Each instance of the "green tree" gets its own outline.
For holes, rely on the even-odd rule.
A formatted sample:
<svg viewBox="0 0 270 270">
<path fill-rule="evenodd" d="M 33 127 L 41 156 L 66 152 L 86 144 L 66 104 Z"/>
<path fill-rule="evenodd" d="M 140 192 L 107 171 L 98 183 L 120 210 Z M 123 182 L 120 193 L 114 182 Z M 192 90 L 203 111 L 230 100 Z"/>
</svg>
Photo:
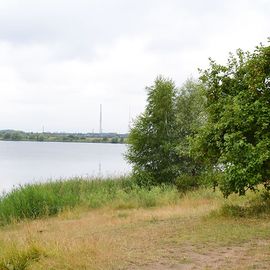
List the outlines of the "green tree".
<svg viewBox="0 0 270 270">
<path fill-rule="evenodd" d="M 185 83 L 180 89 L 176 104 L 176 125 L 178 141 L 177 151 L 180 158 L 180 165 L 179 163 L 181 174 L 193 176 L 197 175 L 203 170 L 204 166 L 202 161 L 194 158 L 191 154 L 190 148 L 191 140 L 206 121 L 206 116 L 205 107 L 206 99 L 203 92 L 204 88 L 201 82 L 190 79 L 185 82 Z"/>
<path fill-rule="evenodd" d="M 11 140 L 14 141 L 20 141 L 24 139 L 24 134 L 22 132 L 16 131 L 12 133 L 11 136 Z"/>
<path fill-rule="evenodd" d="M 253 53 L 245 52 L 238 50 L 236 55 L 230 55 L 227 65 L 219 65 L 214 61 L 210 59 L 210 68 L 206 70 L 202 73 L 201 79 L 205 86 L 206 90 L 208 118 L 206 125 L 201 130 L 194 141 L 194 149 L 198 151 L 214 168 L 221 168 L 224 172 L 224 176 L 219 183 L 221 189 L 226 197 L 233 192 L 243 196 L 248 189 L 255 190 L 259 184 L 264 184 L 265 188 L 269 188 L 270 170 L 270 65 L 270 47 L 260 45 Z"/>
<path fill-rule="evenodd" d="M 130 131 L 128 142 L 128 150 L 126 156 L 127 160 L 132 164 L 135 178 L 140 185 L 149 185 L 174 182 L 179 173 L 179 157 L 176 150 L 177 142 L 176 117 L 176 90 L 174 82 L 159 76 L 155 81 L 153 86 L 146 88 L 148 93 L 147 104 L 145 111 L 138 117 Z"/>
<path fill-rule="evenodd" d="M 6 140 L 10 140 L 12 136 L 11 137 L 11 133 L 7 132 L 8 133 L 4 133 L 3 139 Z"/>
<path fill-rule="evenodd" d="M 114 137 L 111 139 L 111 143 L 119 143 L 119 138 L 118 137 Z"/>
</svg>

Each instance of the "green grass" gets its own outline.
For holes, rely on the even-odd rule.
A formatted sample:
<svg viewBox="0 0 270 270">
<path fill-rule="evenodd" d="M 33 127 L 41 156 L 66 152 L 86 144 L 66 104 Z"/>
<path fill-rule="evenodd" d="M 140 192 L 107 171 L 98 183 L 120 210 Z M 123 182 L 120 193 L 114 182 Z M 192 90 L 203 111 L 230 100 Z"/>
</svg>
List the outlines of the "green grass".
<svg viewBox="0 0 270 270">
<path fill-rule="evenodd" d="M 61 181 L 32 184 L 21 186 L 4 195 L 0 199 L 0 223 L 3 225 L 25 219 L 33 219 L 55 215 L 65 210 L 80 206 L 88 209 L 104 207 L 108 206 L 117 209 L 149 207 L 173 204 L 178 200 L 179 195 L 175 187 L 169 186 L 163 186 L 150 188 L 143 188 L 136 186 L 130 177 L 118 177 L 120 178 L 101 180 L 97 179 L 91 180 L 80 179 L 80 178 Z"/>
<path fill-rule="evenodd" d="M 0 226 L 25 219 L 34 219 L 56 215 L 62 211 L 79 207 L 90 209 L 105 207 L 113 209 L 121 209 L 144 208 L 176 204 L 181 199 L 190 200 L 203 199 L 219 202 L 221 206 L 218 210 L 212 213 L 213 216 L 217 215 L 225 217 L 250 217 L 270 215 L 270 194 L 262 191 L 257 193 L 250 192 L 244 197 L 240 197 L 236 195 L 231 195 L 226 201 L 219 191 L 215 192 L 208 188 L 201 188 L 188 192 L 184 194 L 179 192 L 175 186 L 167 185 L 152 187 L 151 188 L 141 187 L 135 184 L 131 177 L 118 177 L 120 178 L 98 179 L 85 179 L 77 178 L 66 180 L 52 182 L 31 184 L 21 186 L 0 197 Z"/>
<path fill-rule="evenodd" d="M 41 248 L 31 243 L 27 247 L 21 248 L 17 247 L 16 245 L 12 245 L 6 250 L 2 253 L 1 252 L 0 261 L 0 270 L 24 270 L 28 268 L 32 263 L 39 261 L 40 257 L 45 254 Z"/>
</svg>

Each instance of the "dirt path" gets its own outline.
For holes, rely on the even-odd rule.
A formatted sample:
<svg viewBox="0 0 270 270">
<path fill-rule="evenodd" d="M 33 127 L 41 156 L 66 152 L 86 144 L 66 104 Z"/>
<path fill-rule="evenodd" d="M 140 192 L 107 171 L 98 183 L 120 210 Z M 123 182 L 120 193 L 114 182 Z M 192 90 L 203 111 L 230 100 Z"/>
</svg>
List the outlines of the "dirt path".
<svg viewBox="0 0 270 270">
<path fill-rule="evenodd" d="M 270 240 L 256 240 L 236 246 L 221 247 L 217 248 L 209 247 L 188 246 L 180 248 L 175 247 L 164 251 L 164 255 L 159 258 L 157 262 L 148 263 L 144 265 L 136 265 L 126 267 L 125 269 L 134 270 L 190 270 L 213 269 L 240 269 L 244 270 L 249 269 L 270 269 Z M 264 251 L 268 248 L 268 252 Z"/>
</svg>

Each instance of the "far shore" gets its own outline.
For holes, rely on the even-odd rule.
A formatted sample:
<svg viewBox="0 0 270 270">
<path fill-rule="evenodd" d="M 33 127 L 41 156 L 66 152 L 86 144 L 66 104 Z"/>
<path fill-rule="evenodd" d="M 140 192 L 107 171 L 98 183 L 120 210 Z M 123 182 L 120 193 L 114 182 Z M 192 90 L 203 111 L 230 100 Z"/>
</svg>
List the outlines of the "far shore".
<svg viewBox="0 0 270 270">
<path fill-rule="evenodd" d="M 126 141 L 122 142 L 103 141 L 70 141 L 64 140 L 66 141 L 60 140 L 41 140 L 43 141 L 37 140 L 6 140 L 0 139 L 0 142 L 29 142 L 46 143 L 78 143 L 95 144 L 127 144 L 127 142 Z"/>
<path fill-rule="evenodd" d="M 120 133 L 111 132 L 93 133 L 79 133 L 57 132 L 28 132 L 17 130 L 0 130 L 0 141 L 25 141 L 48 142 L 64 142 L 87 143 L 111 143 L 118 144 L 116 143 L 123 144 L 127 142 L 128 133 Z"/>
</svg>

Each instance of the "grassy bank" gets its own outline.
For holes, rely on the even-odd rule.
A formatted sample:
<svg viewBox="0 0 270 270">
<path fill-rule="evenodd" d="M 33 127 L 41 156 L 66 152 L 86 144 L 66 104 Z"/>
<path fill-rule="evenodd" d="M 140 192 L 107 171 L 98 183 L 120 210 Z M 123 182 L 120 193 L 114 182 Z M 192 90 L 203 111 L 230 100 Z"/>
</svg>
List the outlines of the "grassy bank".
<svg viewBox="0 0 270 270">
<path fill-rule="evenodd" d="M 109 207 L 113 209 L 142 208 L 172 204 L 175 204 L 180 197 L 175 187 L 169 186 L 163 186 L 150 188 L 141 188 L 134 184 L 132 180 L 128 177 L 121 177 L 117 179 L 96 179 L 92 180 L 80 179 L 73 179 L 69 180 L 25 185 L 17 188 L 0 198 L 0 224 L 6 224 L 24 219 L 33 219 L 55 215 L 65 210 L 69 210 L 78 207 L 86 209 L 91 209 L 105 207 Z"/>
<path fill-rule="evenodd" d="M 53 217 L 40 219 L 32 221 L 28 220 L 0 228 L 0 270 L 13 270 L 44 270 L 87 269 L 91 270 L 110 269 L 152 270 L 187 269 L 268 269 L 270 261 L 270 209 L 266 198 L 258 194 L 249 193 L 247 197 L 232 196 L 226 201 L 219 192 L 215 193 L 207 189 L 200 189 L 196 191 L 188 192 L 176 201 L 170 199 L 164 204 L 159 203 L 150 208 L 140 207 L 118 207 L 117 204 L 104 203 L 104 207 L 93 209 L 72 208 L 61 211 Z M 159 199 L 162 193 L 168 199 L 168 192 L 159 190 Z M 256 212 L 258 205 L 264 205 L 263 211 Z M 120 188 L 127 187 L 120 181 L 116 185 Z M 115 200 L 108 200 L 115 202 L 120 199 L 115 194 Z M 98 185 L 99 181 L 91 184 Z M 108 183 L 104 184 L 107 188 Z"/>
<path fill-rule="evenodd" d="M 270 262 L 270 203 L 269 194 L 262 192 L 255 193 L 249 192 L 244 198 L 233 195 L 225 200 L 219 191 L 213 193 L 211 189 L 199 189 L 181 194 L 173 187 L 167 186 L 144 189 L 134 185 L 130 178 L 88 181 L 77 179 L 21 187 L 1 198 L 0 208 L 2 224 L 7 224 L 0 227 L 0 270 L 57 270 L 80 269 L 84 270 L 119 269 L 143 270 L 194 269 L 268 269 Z"/>
</svg>

